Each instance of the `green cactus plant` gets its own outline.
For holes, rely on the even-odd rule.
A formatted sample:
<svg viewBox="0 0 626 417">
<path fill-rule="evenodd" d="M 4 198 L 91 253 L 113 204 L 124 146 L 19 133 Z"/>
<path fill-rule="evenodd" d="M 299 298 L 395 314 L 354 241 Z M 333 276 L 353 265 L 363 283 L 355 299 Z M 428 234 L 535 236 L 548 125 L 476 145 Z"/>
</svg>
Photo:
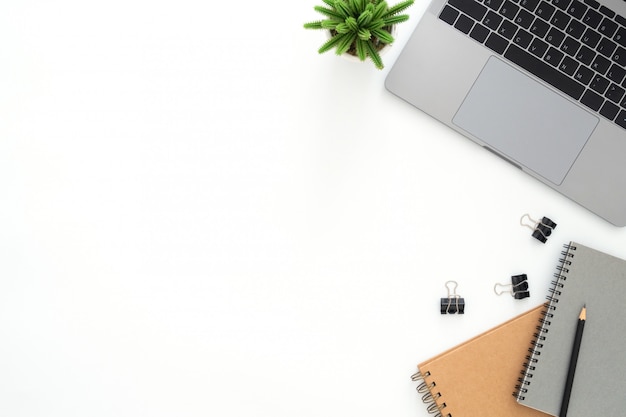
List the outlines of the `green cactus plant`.
<svg viewBox="0 0 626 417">
<path fill-rule="evenodd" d="M 415 0 L 405 0 L 391 7 L 383 0 L 321 0 L 329 7 L 315 6 L 314 10 L 324 15 L 326 19 L 303 24 L 305 29 L 322 29 L 330 31 L 330 39 L 321 46 L 318 52 L 323 53 L 335 48 L 337 56 L 346 53 L 354 54 L 363 62 L 368 56 L 379 70 L 384 67 L 379 51 L 386 45 L 392 43 L 394 39 L 390 32 L 393 26 L 408 20 L 409 16 L 405 14 L 399 14 L 413 4 Z"/>
</svg>

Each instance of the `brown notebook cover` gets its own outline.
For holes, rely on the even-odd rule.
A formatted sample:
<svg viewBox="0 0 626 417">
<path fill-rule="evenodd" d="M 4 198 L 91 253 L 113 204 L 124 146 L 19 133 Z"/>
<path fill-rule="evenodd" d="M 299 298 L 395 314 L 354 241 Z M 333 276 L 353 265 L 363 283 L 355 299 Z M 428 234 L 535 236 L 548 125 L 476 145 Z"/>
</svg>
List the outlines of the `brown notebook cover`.
<svg viewBox="0 0 626 417">
<path fill-rule="evenodd" d="M 544 413 L 518 404 L 514 394 L 520 371 L 520 367 L 528 354 L 528 341 L 536 331 L 544 306 L 538 306 L 418 365 L 418 372 L 413 379 L 424 379 L 417 391 L 423 394 L 423 401 L 429 404 L 429 411 L 438 416 L 453 417 L 549 417 Z"/>
</svg>

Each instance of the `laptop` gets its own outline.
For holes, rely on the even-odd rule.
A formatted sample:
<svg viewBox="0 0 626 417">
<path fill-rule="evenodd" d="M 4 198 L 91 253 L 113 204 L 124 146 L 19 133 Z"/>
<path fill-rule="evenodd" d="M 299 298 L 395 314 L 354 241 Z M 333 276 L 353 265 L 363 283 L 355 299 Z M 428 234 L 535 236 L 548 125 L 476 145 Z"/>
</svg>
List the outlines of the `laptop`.
<svg viewBox="0 0 626 417">
<path fill-rule="evenodd" d="M 618 227 L 626 225 L 626 2 L 618 0 L 522 0 L 432 0 L 384 82 L 388 90 L 489 150 Z"/>
</svg>

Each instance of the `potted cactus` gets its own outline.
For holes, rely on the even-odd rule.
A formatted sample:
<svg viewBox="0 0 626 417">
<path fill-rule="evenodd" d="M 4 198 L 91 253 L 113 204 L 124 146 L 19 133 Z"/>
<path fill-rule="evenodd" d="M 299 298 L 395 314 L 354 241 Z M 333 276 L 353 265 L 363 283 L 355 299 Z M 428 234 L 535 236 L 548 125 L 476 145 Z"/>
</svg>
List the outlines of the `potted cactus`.
<svg viewBox="0 0 626 417">
<path fill-rule="evenodd" d="M 409 16 L 400 13 L 413 4 L 415 0 L 405 0 L 391 7 L 383 0 L 322 0 L 327 6 L 315 6 L 314 10 L 324 15 L 326 19 L 303 24 L 305 29 L 321 29 L 329 31 L 329 39 L 320 48 L 318 52 L 323 53 L 335 48 L 337 55 L 349 54 L 357 57 L 363 62 L 368 56 L 379 70 L 384 67 L 380 54 L 381 49 L 393 42 L 392 29 L 395 25 L 408 20 Z"/>
</svg>

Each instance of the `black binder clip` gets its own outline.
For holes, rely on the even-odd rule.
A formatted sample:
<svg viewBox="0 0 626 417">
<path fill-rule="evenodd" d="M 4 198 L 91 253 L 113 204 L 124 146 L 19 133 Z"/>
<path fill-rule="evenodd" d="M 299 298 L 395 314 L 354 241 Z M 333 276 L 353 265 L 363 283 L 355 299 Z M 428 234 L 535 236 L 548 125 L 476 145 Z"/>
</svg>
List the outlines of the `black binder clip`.
<svg viewBox="0 0 626 417">
<path fill-rule="evenodd" d="M 524 214 L 520 220 L 520 225 L 530 228 L 533 232 L 531 236 L 543 243 L 547 242 L 547 238 L 551 235 L 552 231 L 556 228 L 557 224 L 550 219 L 546 217 L 542 217 L 541 221 L 537 221 L 531 218 L 528 214 Z M 527 218 L 532 224 L 525 223 L 525 218 Z"/>
<path fill-rule="evenodd" d="M 526 298 L 530 296 L 529 288 L 526 274 L 519 275 L 511 276 L 511 284 L 502 284 L 496 283 L 494 286 L 494 291 L 497 295 L 501 295 L 504 293 L 509 293 L 516 299 L 522 299 Z"/>
<path fill-rule="evenodd" d="M 459 285 L 454 281 L 448 281 L 445 285 L 448 291 L 448 295 L 447 298 L 440 298 L 440 310 L 441 314 L 464 314 L 465 300 L 460 295 L 456 294 L 456 287 Z M 455 286 L 451 289 L 448 285 L 452 285 Z"/>
</svg>

